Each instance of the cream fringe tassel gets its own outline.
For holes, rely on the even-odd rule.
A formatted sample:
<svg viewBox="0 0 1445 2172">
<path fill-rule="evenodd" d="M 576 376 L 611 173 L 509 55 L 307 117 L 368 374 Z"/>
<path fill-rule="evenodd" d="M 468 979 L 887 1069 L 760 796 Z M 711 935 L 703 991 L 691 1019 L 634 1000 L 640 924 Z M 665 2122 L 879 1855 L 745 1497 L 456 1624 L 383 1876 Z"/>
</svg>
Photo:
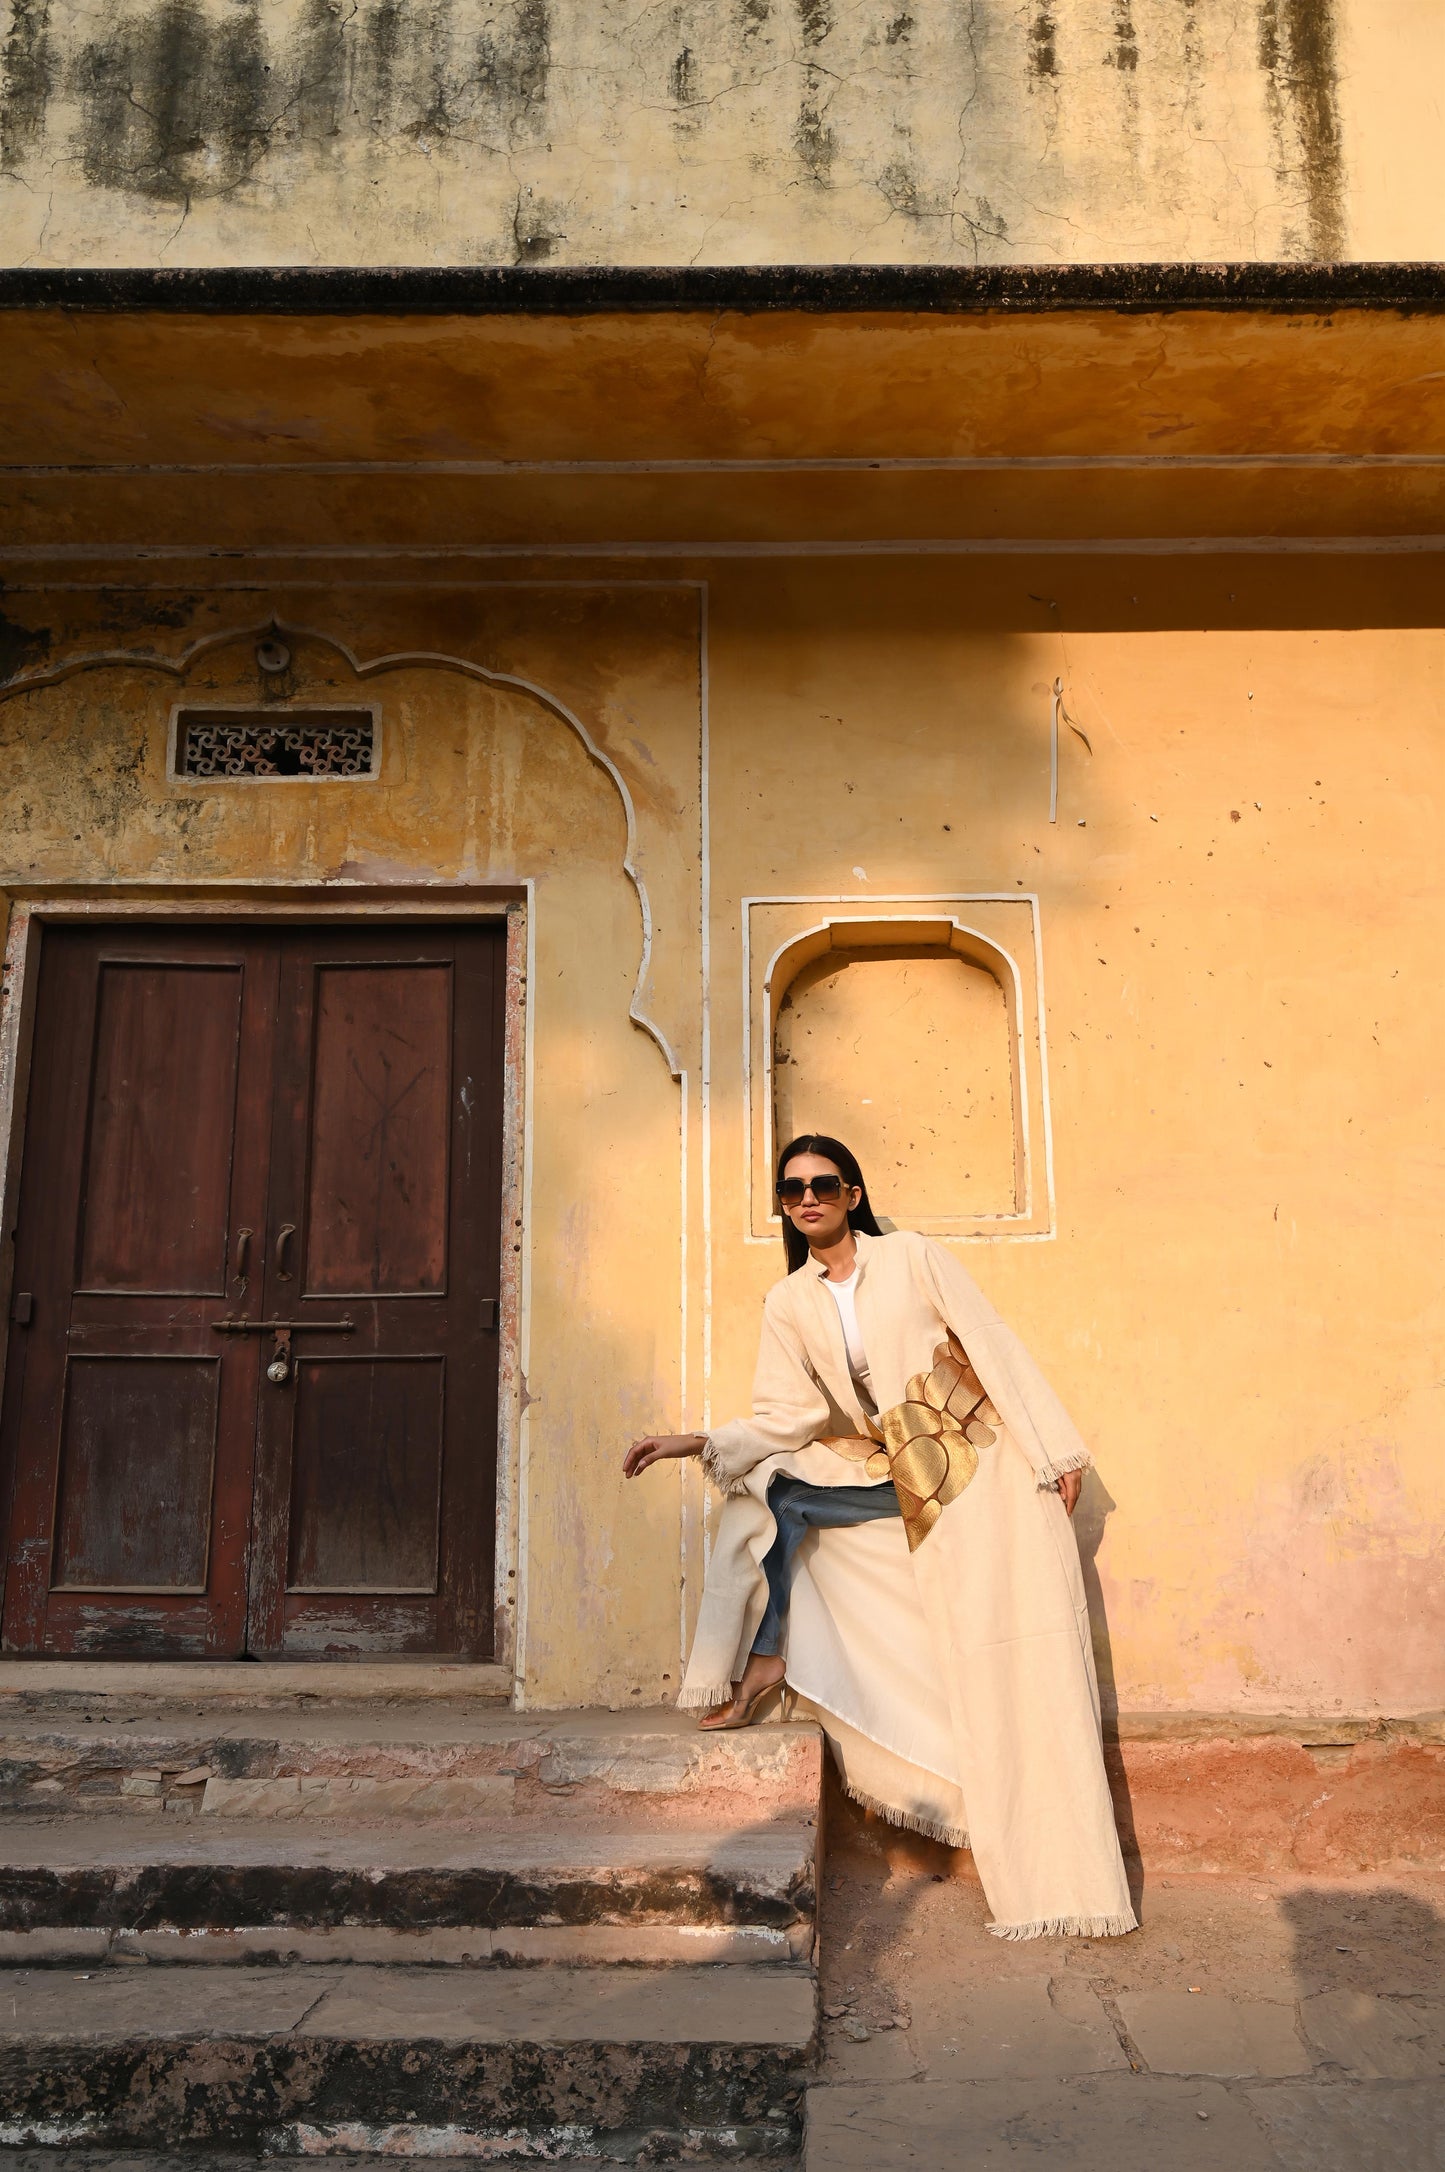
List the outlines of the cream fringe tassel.
<svg viewBox="0 0 1445 2172">
<path fill-rule="evenodd" d="M 717 1490 L 725 1496 L 737 1495 L 747 1491 L 743 1478 L 729 1475 L 723 1470 L 710 1439 L 700 1458 L 705 1474 Z"/>
<path fill-rule="evenodd" d="M 849 1797 L 891 1825 L 916 1831 L 925 1836 L 952 1847 L 965 1848 L 969 1845 L 966 1829 L 945 1825 L 906 1811 L 888 1803 L 845 1781 L 845 1791 Z"/>
<path fill-rule="evenodd" d="M 1085 1470 L 1093 1467 L 1093 1456 L 1087 1450 L 1046 1465 L 1038 1472 L 1037 1484 L 1042 1491 L 1054 1486 L 1059 1478 L 1072 1472 Z M 1026 1931 L 1020 1934 L 1025 1936 L 1040 1935 L 1031 1931 Z"/>
<path fill-rule="evenodd" d="M 1139 1928 L 1133 1912 L 1114 1915 L 1060 1917 L 1041 1919 L 1014 1925 L 988 1924 L 987 1928 L 991 1935 L 1011 1941 L 1023 1941 L 1046 1936 L 1074 1936 L 1093 1937 L 1122 1936 Z"/>
<path fill-rule="evenodd" d="M 734 1685 L 730 1682 L 720 1686 L 711 1685 L 681 1690 L 676 1700 L 677 1708 L 713 1708 L 731 1701 L 734 1695 Z"/>
</svg>

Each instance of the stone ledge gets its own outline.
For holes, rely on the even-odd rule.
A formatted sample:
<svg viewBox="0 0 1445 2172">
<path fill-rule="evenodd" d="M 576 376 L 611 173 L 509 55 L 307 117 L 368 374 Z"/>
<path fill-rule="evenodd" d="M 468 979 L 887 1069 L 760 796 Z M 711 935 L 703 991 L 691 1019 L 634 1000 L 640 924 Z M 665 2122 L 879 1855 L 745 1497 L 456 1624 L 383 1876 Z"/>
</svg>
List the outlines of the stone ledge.
<svg viewBox="0 0 1445 2172">
<path fill-rule="evenodd" d="M 596 1924 L 745 1925 L 786 1931 L 811 1926 L 816 1904 L 816 1828 L 801 1821 L 712 1833 L 623 1826 L 534 1831 L 495 1827 L 458 1836 L 414 1827 L 318 1829 L 218 1821 L 144 1829 L 124 1819 L 50 1821 L 16 1817 L 0 1822 L 0 1926 L 7 1930 L 232 1931 L 243 1928 L 497 1931 Z"/>
<path fill-rule="evenodd" d="M 0 309 L 340 315 L 561 315 L 700 312 L 921 313 L 1029 312 L 1096 309 L 1137 311 L 1258 309 L 1316 314 L 1342 309 L 1445 309 L 1445 266 L 1430 262 L 1237 261 L 1012 265 L 833 264 L 517 266 L 253 266 L 79 269 L 0 268 Z"/>
<path fill-rule="evenodd" d="M 786 1970 L 518 1971 L 230 1969 L 100 1970 L 83 1980 L 54 1972 L 0 1972 L 0 2143 L 294 2148 L 307 2133 L 324 2149 L 397 2149 L 406 2136 L 451 2134 L 457 2154 L 580 2158 L 604 2154 L 615 2162 L 713 2151 L 738 2156 L 776 2139 L 777 2154 L 796 2146 L 802 2094 L 814 2051 L 815 1997 L 810 1978 Z"/>
</svg>

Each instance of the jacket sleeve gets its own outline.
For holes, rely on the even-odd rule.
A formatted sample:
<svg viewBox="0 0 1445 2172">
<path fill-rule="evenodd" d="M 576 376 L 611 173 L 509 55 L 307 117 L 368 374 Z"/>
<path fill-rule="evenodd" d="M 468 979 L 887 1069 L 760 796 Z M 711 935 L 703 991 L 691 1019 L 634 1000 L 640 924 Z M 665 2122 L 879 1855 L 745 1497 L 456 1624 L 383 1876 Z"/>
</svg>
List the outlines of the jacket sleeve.
<svg viewBox="0 0 1445 2172">
<path fill-rule="evenodd" d="M 940 1243 L 922 1239 L 921 1270 L 943 1317 L 963 1345 L 980 1380 L 1008 1430 L 1034 1468 L 1039 1488 L 1052 1488 L 1064 1473 L 1090 1468 L 1093 1458 L 1064 1406 L 1019 1337 L 1001 1319 L 961 1264 Z"/>
<path fill-rule="evenodd" d="M 702 1459 L 710 1479 L 725 1493 L 740 1491 L 746 1474 L 767 1457 L 799 1450 L 828 1432 L 828 1402 L 807 1367 L 803 1345 L 796 1329 L 772 1302 L 766 1304 L 753 1391 L 752 1416 L 732 1421 L 711 1432 Z"/>
</svg>

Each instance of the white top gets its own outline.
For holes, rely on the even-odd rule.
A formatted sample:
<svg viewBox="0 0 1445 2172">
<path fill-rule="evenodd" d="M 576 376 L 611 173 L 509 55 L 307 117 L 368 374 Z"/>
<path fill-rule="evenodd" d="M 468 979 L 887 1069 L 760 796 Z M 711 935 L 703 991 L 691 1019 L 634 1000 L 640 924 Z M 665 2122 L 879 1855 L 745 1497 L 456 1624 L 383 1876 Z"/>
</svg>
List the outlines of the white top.
<svg viewBox="0 0 1445 2172">
<path fill-rule="evenodd" d="M 873 1402 L 868 1361 L 857 1318 L 855 1297 L 858 1278 L 857 1266 L 845 1281 L 824 1276 L 824 1285 L 832 1296 L 839 1313 L 847 1354 L 850 1373 L 854 1381 L 866 1394 L 869 1405 Z"/>
</svg>

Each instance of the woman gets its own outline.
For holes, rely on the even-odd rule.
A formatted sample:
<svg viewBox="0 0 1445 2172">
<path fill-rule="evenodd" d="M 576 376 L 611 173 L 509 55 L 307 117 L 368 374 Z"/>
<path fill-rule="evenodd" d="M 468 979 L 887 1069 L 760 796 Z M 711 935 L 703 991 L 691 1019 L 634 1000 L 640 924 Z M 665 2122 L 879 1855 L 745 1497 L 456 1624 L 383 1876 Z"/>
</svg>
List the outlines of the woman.
<svg viewBox="0 0 1445 2172">
<path fill-rule="evenodd" d="M 653 1435 L 632 1444 L 623 1465 L 629 1479 L 661 1460 L 698 1454 L 725 1497 L 680 1702 L 717 1709 L 702 1725 L 741 1726 L 783 1681 L 816 1710 L 850 1793 L 891 1820 L 972 1850 L 999 1937 L 1120 1934 L 1135 1928 L 1103 1763 L 1098 1696 L 1080 1567 L 1070 1519 L 1089 1452 L 1032 1360 L 949 1251 L 915 1232 L 879 1230 L 856 1159 L 838 1140 L 809 1134 L 785 1148 L 777 1170 L 789 1274 L 767 1293 L 752 1415 L 702 1435 Z"/>
</svg>

